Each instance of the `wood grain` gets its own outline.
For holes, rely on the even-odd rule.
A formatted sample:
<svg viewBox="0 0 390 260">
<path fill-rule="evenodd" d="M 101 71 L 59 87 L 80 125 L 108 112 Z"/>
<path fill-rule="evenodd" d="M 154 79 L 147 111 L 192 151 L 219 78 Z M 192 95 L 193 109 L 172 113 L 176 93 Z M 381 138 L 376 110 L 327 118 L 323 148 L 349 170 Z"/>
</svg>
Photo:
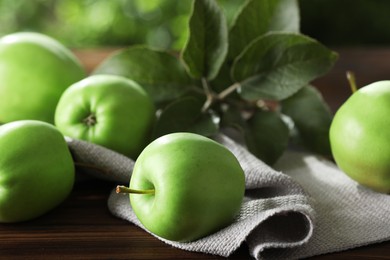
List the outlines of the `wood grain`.
<svg viewBox="0 0 390 260">
<path fill-rule="evenodd" d="M 174 248 L 165 244 L 133 225 L 123 220 L 113 217 L 109 212 L 106 205 L 109 192 L 115 187 L 115 183 L 104 182 L 94 179 L 89 179 L 77 182 L 71 195 L 64 203 L 44 216 L 29 222 L 14 224 L 0 224 L 0 259 L 224 259 L 220 257 L 205 254 L 185 251 Z M 325 76 L 312 83 L 319 88 L 334 112 L 348 96 L 350 92 L 345 76 L 346 70 L 353 70 L 356 74 L 360 86 L 379 80 L 390 79 L 390 49 L 345 49 L 337 50 L 340 54 L 340 58 L 333 70 Z M 390 259 L 390 242 L 384 242 L 341 252 L 312 257 L 311 259 Z M 105 50 L 80 50 L 74 51 L 90 72 L 100 61 L 112 53 L 115 49 Z M 244 245 L 228 259 L 250 259 L 248 248 Z"/>
</svg>

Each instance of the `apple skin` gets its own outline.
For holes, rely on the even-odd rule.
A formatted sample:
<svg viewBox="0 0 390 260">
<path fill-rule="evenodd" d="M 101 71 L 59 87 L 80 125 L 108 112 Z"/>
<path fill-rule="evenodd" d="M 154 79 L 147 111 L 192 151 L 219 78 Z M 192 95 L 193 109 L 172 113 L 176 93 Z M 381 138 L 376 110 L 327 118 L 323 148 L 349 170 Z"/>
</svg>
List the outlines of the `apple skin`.
<svg viewBox="0 0 390 260">
<path fill-rule="evenodd" d="M 193 133 L 174 133 L 160 137 L 147 146 L 136 161 L 130 182 L 130 188 L 140 190 L 155 189 L 155 194 L 130 194 L 130 202 L 135 213 L 146 229 L 159 236 L 168 240 L 184 242 L 195 240 L 212 233 L 231 223 L 239 211 L 245 191 L 245 178 L 243 170 L 235 157 L 227 148 L 208 138 Z"/>
<path fill-rule="evenodd" d="M 340 169 L 357 182 L 376 191 L 386 193 L 390 193 L 390 86 L 390 81 L 379 81 L 366 86 L 353 93 L 349 98 L 339 109 L 335 115 L 330 128 L 330 140 L 332 153 L 335 160 Z"/>
<path fill-rule="evenodd" d="M 71 84 L 85 77 L 85 72 L 73 53 L 57 41 L 47 36 L 37 33 L 21 32 L 4 36 L 0 40 L 0 123 L 5 123 L 18 120 L 29 119 L 39 120 L 51 123 L 54 123 L 54 112 L 58 101 L 63 91 Z"/>
<path fill-rule="evenodd" d="M 0 146 L 2 150 L 0 161 L 0 222 L 6 223 L 26 221 L 35 218 L 44 214 L 63 202 L 70 193 L 73 187 L 75 175 L 74 163 L 70 152 L 63 136 L 55 127 L 45 122 L 32 120 L 22 120 L 5 124 L 0 127 Z"/>
<path fill-rule="evenodd" d="M 104 146 L 134 159 L 136 158 L 149 141 L 149 138 L 153 124 L 155 120 L 155 109 L 151 99 L 144 89 L 135 82 L 124 77 L 111 75 L 93 75 L 75 83 L 66 90 L 61 97 L 56 109 L 55 118 L 55 124 L 64 135 Z"/>
</svg>

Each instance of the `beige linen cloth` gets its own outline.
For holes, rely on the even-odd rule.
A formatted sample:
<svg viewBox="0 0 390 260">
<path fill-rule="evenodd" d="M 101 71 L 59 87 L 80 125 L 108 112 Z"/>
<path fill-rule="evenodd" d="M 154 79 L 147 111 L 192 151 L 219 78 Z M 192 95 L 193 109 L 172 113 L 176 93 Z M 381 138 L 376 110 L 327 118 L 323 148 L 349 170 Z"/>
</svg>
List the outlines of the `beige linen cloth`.
<svg viewBox="0 0 390 260">
<path fill-rule="evenodd" d="M 223 134 L 219 134 L 214 139 L 228 148 L 238 159 L 246 174 L 246 195 L 239 215 L 233 223 L 222 230 L 193 242 L 180 243 L 157 238 L 170 245 L 185 250 L 201 252 L 228 257 L 243 243 L 247 243 L 251 256 L 257 259 L 297 259 L 351 248 L 390 239 L 390 196 L 373 192 L 360 186 L 346 176 L 332 163 L 314 155 L 296 152 L 287 152 L 272 169 L 248 152 L 245 148 Z M 134 163 L 133 161 L 124 156 L 102 147 L 78 140 L 66 139 L 76 161 L 90 164 L 106 169 L 106 173 L 99 171 L 88 171 L 90 175 L 113 182 L 113 190 L 108 199 L 108 208 L 114 216 L 124 219 L 144 229 L 132 210 L 128 196 L 114 193 L 115 184 L 128 184 Z"/>
</svg>

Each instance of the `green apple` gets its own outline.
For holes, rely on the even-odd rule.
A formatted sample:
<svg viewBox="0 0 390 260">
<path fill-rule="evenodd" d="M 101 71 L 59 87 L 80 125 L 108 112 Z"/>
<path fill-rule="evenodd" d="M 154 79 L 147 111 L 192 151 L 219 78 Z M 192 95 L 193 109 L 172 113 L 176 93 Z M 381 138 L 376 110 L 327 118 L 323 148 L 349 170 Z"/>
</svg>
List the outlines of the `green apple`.
<svg viewBox="0 0 390 260">
<path fill-rule="evenodd" d="M 245 191 L 245 178 L 244 173 L 237 159 L 227 148 L 216 142 L 200 135 L 189 133 L 173 133 L 161 137 L 155 140 L 144 149 L 136 161 L 130 182 L 130 187 L 118 186 L 117 192 L 130 193 L 130 202 L 136 215 L 145 228 L 151 232 L 165 239 L 184 242 L 195 240 L 212 233 L 231 223 L 239 211 Z"/>
<path fill-rule="evenodd" d="M 73 53 L 57 41 L 47 36 L 41 34 L 24 32 L 6 35 L 0 39 L 0 123 L 5 123 L 18 120 L 29 119 L 42 120 L 50 123 L 54 123 L 54 110 L 61 95 L 66 88 L 73 83 L 80 80 L 85 77 L 85 72 Z"/>
<path fill-rule="evenodd" d="M 5 124 L 0 127 L 0 145 L 2 152 L 0 158 L 0 221 L 4 223 L 26 221 L 40 216 L 49 211 L 64 201 L 71 191 L 73 186 L 75 173 L 73 159 L 63 136 L 55 127 L 50 124 L 41 121 L 29 120 L 22 120 Z"/>
<path fill-rule="evenodd" d="M 155 117 L 155 109 L 151 99 L 144 89 L 135 82 L 124 77 L 111 75 L 95 75 L 86 78 L 70 86 L 63 94 L 60 99 L 55 112 L 55 124 L 64 135 L 101 145 L 135 159 L 149 141 L 149 137 Z"/>
<path fill-rule="evenodd" d="M 338 110 L 335 115 L 330 128 L 330 140 L 332 153 L 337 164 L 346 174 L 359 183 L 376 191 L 386 193 L 390 192 L 390 81 L 379 81 L 366 86 L 354 92 L 342 106 Z"/>
</svg>

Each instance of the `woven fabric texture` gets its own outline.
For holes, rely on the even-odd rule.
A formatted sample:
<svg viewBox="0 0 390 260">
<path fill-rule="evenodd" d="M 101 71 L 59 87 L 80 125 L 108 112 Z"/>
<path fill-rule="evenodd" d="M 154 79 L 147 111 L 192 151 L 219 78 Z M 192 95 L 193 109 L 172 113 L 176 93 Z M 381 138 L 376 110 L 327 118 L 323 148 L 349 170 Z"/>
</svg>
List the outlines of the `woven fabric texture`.
<svg viewBox="0 0 390 260">
<path fill-rule="evenodd" d="M 179 243 L 156 237 L 169 245 L 186 250 L 195 251 L 229 257 L 242 243 L 247 243 L 251 255 L 257 259 L 290 259 L 306 257 L 336 251 L 390 239 L 390 196 L 376 193 L 362 187 L 347 177 L 330 162 L 309 154 L 293 152 L 287 152 L 272 169 L 250 153 L 243 147 L 225 135 L 221 134 L 214 139 L 227 147 L 237 158 L 245 172 L 246 182 L 246 193 L 240 213 L 232 224 L 213 234 L 193 242 Z M 129 183 L 134 162 L 126 157 L 103 147 L 78 140 L 67 139 L 75 161 L 92 165 L 105 171 L 89 169 L 88 175 L 114 182 L 112 191 L 108 199 L 108 208 L 114 216 L 124 219 L 146 230 L 133 212 L 127 195 L 115 194 L 114 184 Z"/>
</svg>

